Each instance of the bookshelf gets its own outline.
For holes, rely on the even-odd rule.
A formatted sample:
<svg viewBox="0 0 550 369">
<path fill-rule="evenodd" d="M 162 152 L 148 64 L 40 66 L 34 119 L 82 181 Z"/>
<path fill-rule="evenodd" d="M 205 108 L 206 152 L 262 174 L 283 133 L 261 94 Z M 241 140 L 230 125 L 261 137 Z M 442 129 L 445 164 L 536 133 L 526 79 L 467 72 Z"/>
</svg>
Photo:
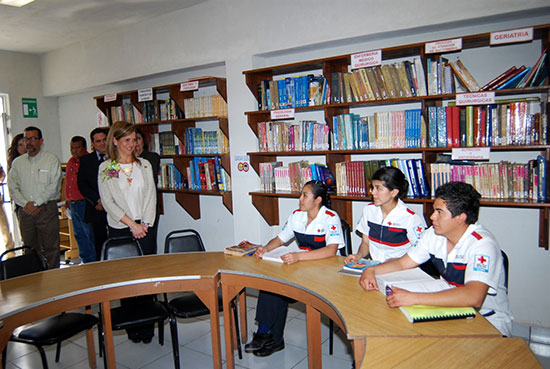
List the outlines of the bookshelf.
<svg viewBox="0 0 550 369">
<path fill-rule="evenodd" d="M 348 72 L 351 62 L 352 54 L 337 56 L 249 70 L 243 72 L 248 87 L 259 103 L 259 110 L 245 112 L 250 129 L 259 137 L 258 123 L 271 121 L 271 110 L 264 109 L 261 92 L 263 81 L 267 81 L 321 71 L 329 86 L 332 86 L 332 74 L 338 72 Z M 353 150 L 248 152 L 251 165 L 259 175 L 259 163 L 278 161 L 282 158 L 322 156 L 332 173 L 336 174 L 335 167 L 336 163 L 352 160 L 352 155 L 368 156 L 373 155 L 414 154 L 421 158 L 430 183 L 429 166 L 435 162 L 438 153 L 451 153 L 452 147 L 421 147 L 419 148 L 402 148 Z M 332 135 L 334 117 L 362 108 L 382 107 L 388 109 L 414 104 L 421 109 L 423 118 L 428 122 L 428 108 L 433 107 L 441 107 L 456 99 L 457 93 L 444 93 L 421 96 L 401 97 L 386 99 L 337 103 L 327 103 L 318 105 L 295 107 L 294 113 L 322 112 Z M 382 64 L 407 58 L 419 58 L 426 74 L 428 58 L 438 61 L 450 55 L 455 56 L 465 51 L 472 54 L 508 47 L 517 43 L 495 46 L 490 46 L 490 32 L 460 37 L 463 46 L 456 51 L 425 54 L 426 43 L 419 43 L 395 46 L 381 49 Z M 543 202 L 508 199 L 482 199 L 481 206 L 539 209 L 539 246 L 548 250 L 549 246 L 548 236 L 550 201 Z M 249 193 L 253 204 L 269 225 L 279 225 L 278 198 L 298 198 L 298 193 L 274 191 L 254 191 Z M 547 76 L 541 86 L 494 90 L 495 98 L 520 98 L 526 96 L 538 96 L 541 102 L 541 108 L 548 113 L 550 88 Z M 546 117 L 540 133 L 546 137 L 544 144 L 490 146 L 491 152 L 531 152 L 544 157 L 547 164 L 550 159 L 550 151 L 547 115 L 540 114 Z M 331 195 L 333 207 L 349 224 L 353 224 L 352 201 L 370 201 L 369 197 L 342 195 L 337 193 Z M 534 64 L 541 52 L 550 48 L 550 25 L 538 25 L 533 28 L 533 42 L 540 42 L 539 54 L 531 56 Z M 406 198 L 405 202 L 422 204 L 425 217 L 428 221 L 433 209 L 433 198 Z M 546 178 L 550 173 L 546 164 Z M 550 69 L 548 61 L 544 68 Z M 547 187 L 546 198 L 550 194 Z M 493 73 L 500 73 L 504 70 Z"/>
<path fill-rule="evenodd" d="M 97 106 L 107 118 L 109 124 L 121 118 L 138 125 L 145 135 L 150 136 L 164 132 L 172 132 L 183 146 L 186 142 L 186 130 L 190 128 L 197 128 L 201 122 L 217 121 L 217 125 L 220 131 L 229 139 L 229 127 L 226 113 L 201 114 L 197 117 L 189 118 L 184 117 L 197 115 L 185 110 L 187 100 L 195 98 L 195 92 L 208 89 L 214 89 L 226 105 L 227 99 L 226 78 L 208 76 L 196 79 L 192 79 L 187 82 L 152 87 L 152 100 L 148 103 L 149 113 L 145 104 L 139 101 L 140 90 L 125 91 L 114 94 L 94 97 Z M 232 213 L 232 191 L 180 188 L 159 187 L 159 193 L 173 193 L 177 201 L 193 219 L 200 219 L 200 195 L 221 197 L 223 205 Z M 231 174 L 230 157 L 228 150 L 222 153 L 196 154 L 179 153 L 173 154 L 163 154 L 159 152 L 161 159 L 171 159 L 175 167 L 179 171 L 186 182 L 190 183 L 187 174 L 190 163 L 197 158 L 218 158 L 220 164 L 229 179 Z M 167 112 L 161 113 L 159 106 L 165 101 L 169 101 L 172 106 L 167 108 Z M 116 115 L 121 113 L 119 109 L 123 109 L 122 117 Z M 189 86 L 189 82 L 195 85 Z M 162 196 L 158 197 L 162 202 Z"/>
</svg>

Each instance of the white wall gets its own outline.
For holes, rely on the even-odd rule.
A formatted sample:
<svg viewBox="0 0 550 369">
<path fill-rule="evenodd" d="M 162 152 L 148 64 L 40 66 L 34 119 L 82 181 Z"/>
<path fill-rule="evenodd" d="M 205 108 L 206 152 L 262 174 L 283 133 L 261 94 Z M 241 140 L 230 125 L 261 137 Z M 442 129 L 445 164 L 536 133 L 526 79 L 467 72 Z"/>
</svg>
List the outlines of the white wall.
<svg viewBox="0 0 550 369">
<path fill-rule="evenodd" d="M 255 0 L 212 0 L 203 4 L 56 51 L 42 56 L 42 67 L 45 95 L 59 95 L 59 111 L 63 157 L 68 159 L 68 139 L 75 134 L 87 135 L 95 124 L 95 106 L 92 96 L 134 88 L 142 88 L 158 85 L 157 81 L 180 82 L 191 76 L 209 74 L 226 75 L 228 83 L 228 90 L 231 152 L 233 157 L 257 150 L 257 140 L 247 124 L 244 112 L 255 109 L 255 100 L 245 84 L 242 71 L 258 67 L 407 43 L 510 28 L 523 25 L 550 23 L 549 10 L 518 13 L 514 12 L 548 6 L 547 1 L 470 1 L 454 2 L 451 7 L 447 1 L 348 1 L 341 9 L 338 2 L 324 0 L 267 2 Z M 550 327 L 550 296 L 546 283 L 550 262 L 550 253 L 537 247 L 538 215 L 537 210 L 483 208 L 480 220 L 493 231 L 511 258 L 510 300 L 516 321 Z M 219 250 L 242 239 L 266 243 L 281 227 L 269 227 L 251 204 L 249 192 L 258 189 L 259 179 L 253 172 L 239 173 L 232 161 L 233 196 L 233 217 L 229 214 L 218 198 L 202 197 L 201 207 L 202 219 L 194 222 L 169 195 L 165 195 L 166 215 L 161 218 L 159 241 L 170 230 L 188 227 L 198 228 L 205 239 L 208 250 Z M 280 200 L 281 223 L 296 205 L 295 200 Z M 473 74 L 482 73 L 483 82 L 489 81 L 488 71 L 475 70 Z M 218 65 L 217 73 L 209 73 L 209 67 L 200 67 L 213 64 Z M 358 214 L 364 203 L 355 203 L 354 214 Z M 506 13 L 511 15 L 480 19 L 476 18 Z"/>
<path fill-rule="evenodd" d="M 52 152 L 61 157 L 60 138 L 60 129 L 57 104 L 58 100 L 57 97 L 47 97 L 43 95 L 42 80 L 40 66 L 40 58 L 34 55 L 4 51 L 0 51 L 0 93 L 4 93 L 9 95 L 9 112 L 11 116 L 10 129 L 13 136 L 23 132 L 24 128 L 31 125 L 36 126 L 42 130 L 45 139 L 44 146 L 45 149 Z M 36 98 L 38 106 L 38 118 L 23 118 L 22 105 L 22 98 Z"/>
</svg>

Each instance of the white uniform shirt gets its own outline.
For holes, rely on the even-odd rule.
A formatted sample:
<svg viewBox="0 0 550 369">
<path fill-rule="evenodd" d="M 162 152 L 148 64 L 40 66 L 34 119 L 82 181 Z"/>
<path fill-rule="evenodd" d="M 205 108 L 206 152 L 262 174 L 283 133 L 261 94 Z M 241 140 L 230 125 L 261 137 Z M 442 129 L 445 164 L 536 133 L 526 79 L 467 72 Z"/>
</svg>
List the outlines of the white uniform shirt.
<svg viewBox="0 0 550 369">
<path fill-rule="evenodd" d="M 425 219 L 418 215 L 406 206 L 404 202 L 399 199 L 395 208 L 389 213 L 385 219 L 383 217 L 381 207 L 371 203 L 363 208 L 363 214 L 357 226 L 357 230 L 363 234 L 368 236 L 369 242 L 369 251 L 372 259 L 378 261 L 383 262 L 391 258 L 398 258 L 406 254 L 408 249 L 417 242 L 426 227 Z"/>
<path fill-rule="evenodd" d="M 344 247 L 344 241 L 341 226 L 341 222 L 337 213 L 322 206 L 319 211 L 315 219 L 307 226 L 308 214 L 306 211 L 296 210 L 291 214 L 278 236 L 281 240 L 285 243 L 296 237 L 296 241 L 302 249 L 317 249 L 332 244 L 339 244 L 338 248 Z"/>
<path fill-rule="evenodd" d="M 436 235 L 432 226 L 425 232 L 417 245 L 408 251 L 409 257 L 419 265 L 431 258 L 433 263 L 447 283 L 456 287 L 462 286 L 471 281 L 477 281 L 487 284 L 489 287 L 487 295 L 479 311 L 504 335 L 510 336 L 512 316 L 509 308 L 507 292 L 504 282 L 505 278 L 502 255 L 498 244 L 494 236 L 482 225 L 471 224 L 448 255 L 447 253 L 447 237 Z"/>
</svg>

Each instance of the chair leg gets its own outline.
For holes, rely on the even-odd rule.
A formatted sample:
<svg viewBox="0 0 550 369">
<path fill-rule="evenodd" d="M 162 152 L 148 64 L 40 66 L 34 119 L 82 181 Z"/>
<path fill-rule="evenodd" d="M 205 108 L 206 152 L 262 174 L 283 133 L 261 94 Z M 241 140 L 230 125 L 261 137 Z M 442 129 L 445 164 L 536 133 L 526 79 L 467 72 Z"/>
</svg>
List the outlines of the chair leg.
<svg viewBox="0 0 550 369">
<path fill-rule="evenodd" d="M 177 330 L 177 321 L 175 316 L 169 318 L 170 329 L 172 342 L 173 355 L 174 359 L 174 365 L 175 369 L 180 369 L 179 345 L 179 342 Z"/>
<path fill-rule="evenodd" d="M 231 301 L 231 305 L 233 312 L 234 316 L 234 320 L 236 332 L 237 342 L 238 355 L 240 360 L 242 360 L 243 359 L 242 352 L 240 336 L 239 321 L 238 312 L 237 307 L 234 301 Z"/>
<path fill-rule="evenodd" d="M 159 321 L 158 324 L 159 343 L 161 345 L 165 344 L 164 343 L 164 321 Z"/>
<path fill-rule="evenodd" d="M 330 320 L 329 323 L 329 355 L 333 355 L 333 350 L 334 332 L 334 324 L 332 320 Z"/>
<path fill-rule="evenodd" d="M 47 361 L 47 358 L 44 350 L 42 346 L 38 345 L 35 345 L 35 346 L 38 350 L 40 354 L 43 367 L 43 369 L 49 369 Z"/>
<path fill-rule="evenodd" d="M 7 354 L 7 349 L 8 343 L 6 343 L 6 345 L 3 351 L 2 352 L 2 356 L 1 360 L 2 364 L 2 368 L 6 368 Z"/>
<path fill-rule="evenodd" d="M 61 347 L 61 341 L 57 343 L 56 348 L 56 354 L 55 361 L 56 363 L 59 362 Z"/>
</svg>

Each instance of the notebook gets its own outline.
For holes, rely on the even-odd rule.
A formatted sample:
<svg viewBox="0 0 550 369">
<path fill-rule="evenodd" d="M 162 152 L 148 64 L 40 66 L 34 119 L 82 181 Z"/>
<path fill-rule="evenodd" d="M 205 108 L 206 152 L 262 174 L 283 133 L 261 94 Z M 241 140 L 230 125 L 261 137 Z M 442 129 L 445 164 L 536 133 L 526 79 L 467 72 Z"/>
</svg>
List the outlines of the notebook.
<svg viewBox="0 0 550 369">
<path fill-rule="evenodd" d="M 474 308 L 470 307 L 442 307 L 434 306 L 413 305 L 409 306 L 403 306 L 399 308 L 409 321 L 412 323 L 430 321 L 445 320 L 467 318 L 474 318 L 476 313 Z"/>
<path fill-rule="evenodd" d="M 288 247 L 283 246 L 272 250 L 262 255 L 262 259 L 265 260 L 283 263 L 283 260 L 280 258 L 284 255 L 295 252 L 307 252 L 307 250 L 296 249 Z"/>
<path fill-rule="evenodd" d="M 362 258 L 362 259 L 352 263 L 345 264 L 341 270 L 339 272 L 343 274 L 347 274 L 357 276 L 361 276 L 363 272 L 366 268 L 380 264 L 380 262 L 374 260 L 370 260 Z"/>
<path fill-rule="evenodd" d="M 436 292 L 451 288 L 447 283 L 439 279 L 435 279 L 419 268 L 413 268 L 415 269 L 410 269 L 378 275 L 375 275 L 380 292 L 385 294 L 389 286 L 402 288 L 411 292 Z"/>
</svg>

